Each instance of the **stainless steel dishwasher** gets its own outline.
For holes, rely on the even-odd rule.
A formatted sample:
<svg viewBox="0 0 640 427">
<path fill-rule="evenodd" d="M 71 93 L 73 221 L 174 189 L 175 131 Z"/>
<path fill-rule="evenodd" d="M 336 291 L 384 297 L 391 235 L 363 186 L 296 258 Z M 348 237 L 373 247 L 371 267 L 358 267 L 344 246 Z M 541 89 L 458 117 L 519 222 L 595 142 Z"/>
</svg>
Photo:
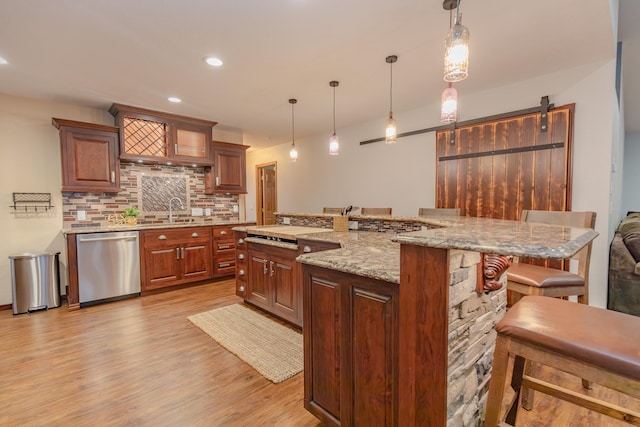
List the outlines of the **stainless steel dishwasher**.
<svg viewBox="0 0 640 427">
<path fill-rule="evenodd" d="M 139 233 L 135 231 L 82 234 L 76 235 L 79 297 L 79 301 L 82 306 L 140 295 L 140 269 L 139 246 Z"/>
</svg>

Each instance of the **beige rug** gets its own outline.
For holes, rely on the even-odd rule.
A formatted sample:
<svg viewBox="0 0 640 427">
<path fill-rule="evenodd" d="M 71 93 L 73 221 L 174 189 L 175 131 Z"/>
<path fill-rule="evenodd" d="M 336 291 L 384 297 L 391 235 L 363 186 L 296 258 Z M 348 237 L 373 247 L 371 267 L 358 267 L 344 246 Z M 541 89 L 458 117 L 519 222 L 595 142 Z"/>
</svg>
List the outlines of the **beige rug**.
<svg viewBox="0 0 640 427">
<path fill-rule="evenodd" d="M 191 322 L 228 350 L 250 365 L 266 378 L 275 383 L 281 382 L 295 375 L 303 370 L 303 335 L 270 319 L 266 315 L 262 315 L 253 310 L 239 304 L 235 304 L 187 317 Z"/>
</svg>

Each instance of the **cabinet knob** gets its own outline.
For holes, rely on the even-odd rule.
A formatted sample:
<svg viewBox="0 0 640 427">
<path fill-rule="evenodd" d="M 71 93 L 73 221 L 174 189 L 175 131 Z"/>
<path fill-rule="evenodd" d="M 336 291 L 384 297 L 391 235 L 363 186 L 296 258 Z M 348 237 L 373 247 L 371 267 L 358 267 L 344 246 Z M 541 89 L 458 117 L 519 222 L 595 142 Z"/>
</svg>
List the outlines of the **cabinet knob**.
<svg viewBox="0 0 640 427">
<path fill-rule="evenodd" d="M 243 253 L 239 253 L 241 254 L 238 254 L 238 259 L 243 260 L 245 257 Z"/>
<path fill-rule="evenodd" d="M 312 252 L 312 248 L 310 246 L 306 245 L 305 247 L 304 245 L 303 251 L 304 253 L 308 253 Z"/>
<path fill-rule="evenodd" d="M 245 290 L 245 286 L 241 286 L 237 289 L 241 292 L 244 292 Z"/>
<path fill-rule="evenodd" d="M 191 236 L 193 238 L 195 238 L 199 236 L 197 232 L 193 232 Z"/>
<path fill-rule="evenodd" d="M 244 276 L 245 275 L 245 271 L 244 269 L 240 269 L 238 272 L 239 277 L 240 276 Z"/>
<path fill-rule="evenodd" d="M 161 235 L 157 237 L 159 238 L 157 239 L 161 240 L 165 240 L 167 239 L 166 235 Z"/>
<path fill-rule="evenodd" d="M 226 230 L 222 230 L 220 233 L 220 235 L 227 235 L 227 231 Z"/>
<path fill-rule="evenodd" d="M 244 243 L 244 239 L 240 238 L 238 241 L 238 244 L 243 244 Z"/>
</svg>

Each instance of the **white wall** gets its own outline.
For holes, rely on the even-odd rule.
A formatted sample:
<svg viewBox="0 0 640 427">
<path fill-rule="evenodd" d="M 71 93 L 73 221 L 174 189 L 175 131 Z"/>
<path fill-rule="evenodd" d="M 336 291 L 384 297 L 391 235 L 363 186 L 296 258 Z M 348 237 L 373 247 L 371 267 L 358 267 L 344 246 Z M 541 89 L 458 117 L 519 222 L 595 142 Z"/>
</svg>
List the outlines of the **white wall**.
<svg viewBox="0 0 640 427">
<path fill-rule="evenodd" d="M 365 205 L 378 206 L 392 206 L 394 215 L 415 215 L 418 207 L 430 207 L 435 205 L 435 134 L 431 133 L 402 138 L 393 146 L 380 142 L 360 147 L 359 141 L 382 136 L 385 116 L 381 113 L 380 119 L 349 128 L 337 128 L 341 144 L 340 157 L 328 156 L 329 128 L 325 134 L 296 141 L 300 158 L 295 164 L 288 161 L 288 144 L 248 153 L 248 171 L 249 193 L 247 197 L 247 219 L 255 220 L 255 165 L 273 161 L 278 162 L 278 210 L 294 212 L 320 212 L 323 206 Z M 479 93 L 467 94 L 459 89 L 459 121 L 531 107 L 539 104 L 541 96 L 548 95 L 555 106 L 576 102 L 574 137 L 573 210 L 595 210 L 598 216 L 596 229 L 600 234 L 593 246 L 591 276 L 591 305 L 606 307 L 607 267 L 608 263 L 610 192 L 619 192 L 611 182 L 612 143 L 614 128 L 619 128 L 611 108 L 615 99 L 614 81 L 615 59 L 605 62 L 590 64 Z M 400 132 L 438 126 L 439 105 L 433 103 L 420 109 L 395 113 Z"/>
<path fill-rule="evenodd" d="M 640 133 L 626 134 L 624 148 L 623 183 L 623 194 L 622 215 L 626 215 L 627 211 L 640 211 Z"/>
<path fill-rule="evenodd" d="M 0 141 L 3 153 L 0 157 L 0 233 L 3 242 L 0 246 L 0 304 L 12 304 L 10 262 L 8 256 L 28 252 L 40 252 L 57 251 L 61 252 L 61 281 L 63 288 L 66 283 L 66 250 L 64 237 L 61 232 L 62 224 L 61 175 L 60 144 L 57 129 L 51 125 L 51 118 L 54 117 L 102 124 L 113 125 L 113 119 L 106 110 L 96 110 L 49 102 L 40 101 L 0 94 Z M 15 214 L 11 208 L 13 192 L 43 192 L 52 194 L 54 208 L 47 214 Z"/>
</svg>

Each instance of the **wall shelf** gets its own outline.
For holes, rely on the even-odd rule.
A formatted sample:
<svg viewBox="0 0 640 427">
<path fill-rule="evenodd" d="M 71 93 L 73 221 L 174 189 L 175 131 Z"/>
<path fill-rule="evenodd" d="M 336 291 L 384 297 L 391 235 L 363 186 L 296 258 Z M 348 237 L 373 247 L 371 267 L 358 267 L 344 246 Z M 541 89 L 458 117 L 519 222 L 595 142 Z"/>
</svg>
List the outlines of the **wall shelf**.
<svg viewBox="0 0 640 427">
<path fill-rule="evenodd" d="M 9 206 L 17 212 L 27 212 L 32 211 L 36 212 L 40 211 L 45 212 L 54 207 L 51 203 L 51 193 L 17 193 L 13 192 L 13 205 Z"/>
</svg>

